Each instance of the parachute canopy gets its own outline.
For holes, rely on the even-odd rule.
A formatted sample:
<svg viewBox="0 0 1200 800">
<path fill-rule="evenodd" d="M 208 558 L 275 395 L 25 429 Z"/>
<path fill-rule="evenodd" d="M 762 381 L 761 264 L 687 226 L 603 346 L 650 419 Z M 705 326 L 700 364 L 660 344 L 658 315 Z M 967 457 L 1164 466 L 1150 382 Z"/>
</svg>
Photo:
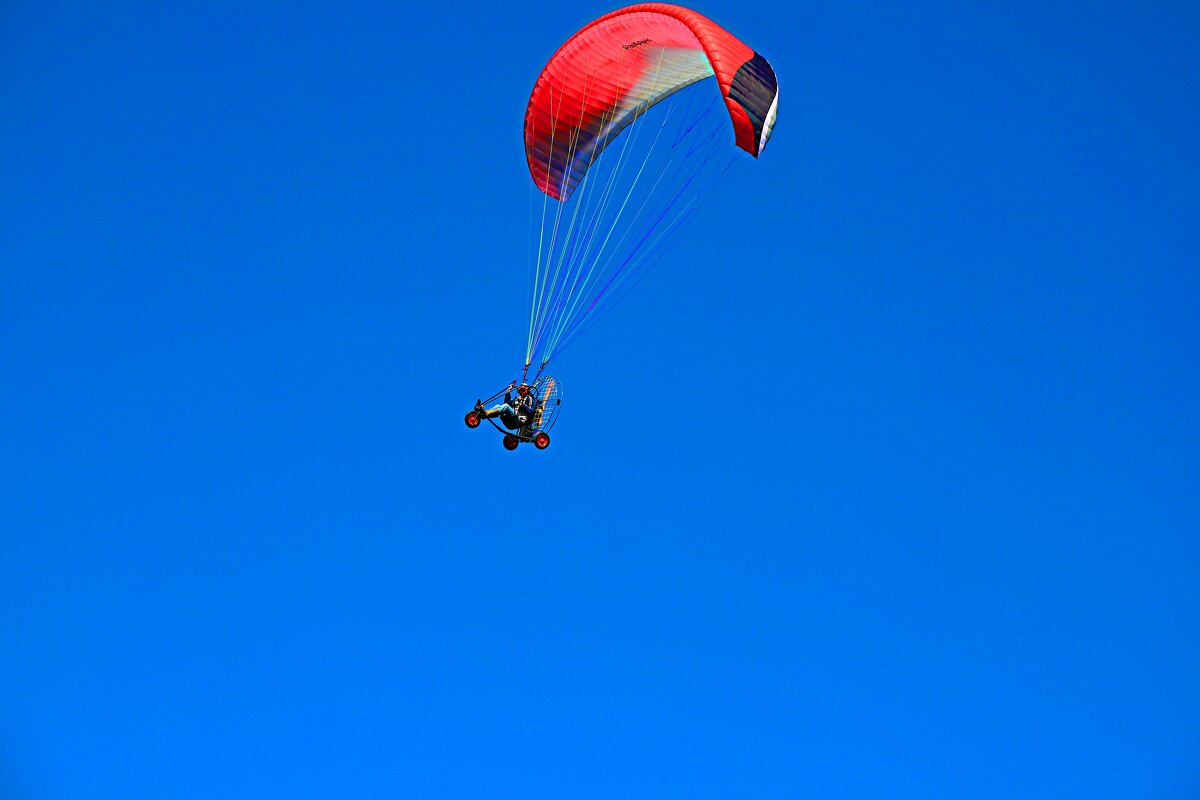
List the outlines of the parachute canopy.
<svg viewBox="0 0 1200 800">
<path fill-rule="evenodd" d="M 565 43 L 550 60 L 536 82 L 526 111 L 524 137 L 530 175 L 541 192 L 566 202 L 602 150 L 632 121 L 657 102 L 696 82 L 714 76 L 725 103 L 738 147 L 757 158 L 769 139 L 777 112 L 778 88 L 775 73 L 767 60 L 709 19 L 691 10 L 664 3 L 643 3 L 612 12 L 588 24 Z"/>
<path fill-rule="evenodd" d="M 778 102 L 777 77 L 766 59 L 707 18 L 678 6 L 649 2 L 610 13 L 585 26 L 558 49 L 537 79 L 525 113 L 524 142 L 530 177 L 530 311 L 524 370 L 537 360 L 539 370 L 612 308 L 667 251 L 730 169 L 761 154 L 774 128 Z"/>
</svg>

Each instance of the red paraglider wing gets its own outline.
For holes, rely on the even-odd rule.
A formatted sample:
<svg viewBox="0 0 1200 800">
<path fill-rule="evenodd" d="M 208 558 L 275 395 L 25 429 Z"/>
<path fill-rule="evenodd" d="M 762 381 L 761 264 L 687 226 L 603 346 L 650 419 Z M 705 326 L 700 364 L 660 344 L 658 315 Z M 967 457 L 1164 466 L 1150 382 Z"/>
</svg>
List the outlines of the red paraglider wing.
<svg viewBox="0 0 1200 800">
<path fill-rule="evenodd" d="M 530 173 L 540 191 L 565 202 L 607 144 L 646 109 L 676 91 L 705 78 L 715 76 L 729 113 L 737 146 L 757 157 L 769 138 L 777 111 L 778 85 L 773 69 L 762 56 L 704 16 L 679 6 L 662 3 L 644 3 L 618 10 L 593 21 L 568 40 L 553 56 L 534 85 L 525 117 L 525 143 Z"/>
</svg>

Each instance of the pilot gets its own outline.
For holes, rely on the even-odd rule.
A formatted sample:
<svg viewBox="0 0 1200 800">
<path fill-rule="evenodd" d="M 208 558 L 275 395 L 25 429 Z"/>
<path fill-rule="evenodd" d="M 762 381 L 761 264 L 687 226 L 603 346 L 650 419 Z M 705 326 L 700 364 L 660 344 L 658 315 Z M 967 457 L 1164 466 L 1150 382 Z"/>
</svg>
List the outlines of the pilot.
<svg viewBox="0 0 1200 800">
<path fill-rule="evenodd" d="M 510 430 L 517 430 L 525 426 L 532 418 L 537 405 L 537 399 L 532 387 L 526 384 L 521 384 L 517 389 L 517 396 L 515 404 L 512 395 L 511 388 L 505 395 L 505 402 L 490 409 L 482 409 L 482 402 L 477 402 L 477 409 L 483 419 L 499 417 L 502 424 Z"/>
</svg>

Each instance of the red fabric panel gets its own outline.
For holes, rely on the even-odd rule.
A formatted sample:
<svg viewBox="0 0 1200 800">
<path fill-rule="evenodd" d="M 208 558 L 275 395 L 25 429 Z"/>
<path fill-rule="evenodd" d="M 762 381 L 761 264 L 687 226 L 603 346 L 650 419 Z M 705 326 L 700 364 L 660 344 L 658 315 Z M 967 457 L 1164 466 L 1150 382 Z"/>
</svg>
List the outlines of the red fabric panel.
<svg viewBox="0 0 1200 800">
<path fill-rule="evenodd" d="M 654 47 L 703 49 L 712 66 L 730 114 L 738 147 L 754 155 L 758 146 L 751 121 L 741 106 L 728 97 L 736 71 L 754 56 L 754 51 L 704 16 L 678 6 L 662 3 L 643 3 L 615 11 L 588 24 L 568 40 L 550 60 L 535 84 L 527 109 L 525 124 L 525 142 L 531 175 L 541 190 L 556 198 L 570 193 L 572 164 L 566 163 L 568 150 L 577 160 L 587 154 L 576 153 L 572 145 L 580 142 L 581 148 L 592 142 L 627 93 L 656 66 L 652 50 L 639 42 L 648 38 Z"/>
</svg>

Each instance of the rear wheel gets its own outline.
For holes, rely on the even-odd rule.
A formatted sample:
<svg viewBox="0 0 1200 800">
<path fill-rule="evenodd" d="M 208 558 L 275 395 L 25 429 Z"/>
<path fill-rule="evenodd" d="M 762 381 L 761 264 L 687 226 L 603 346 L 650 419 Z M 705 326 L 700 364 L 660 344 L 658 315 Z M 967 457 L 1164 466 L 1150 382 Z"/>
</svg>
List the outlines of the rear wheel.
<svg viewBox="0 0 1200 800">
<path fill-rule="evenodd" d="M 519 443 L 518 439 L 511 434 L 506 434 L 503 439 L 503 445 L 506 449 L 511 451 L 516 449 Z"/>
<path fill-rule="evenodd" d="M 549 446 L 550 438 L 548 434 L 544 432 L 539 432 L 534 438 L 534 443 L 536 448 L 542 450 L 546 449 Z"/>
<path fill-rule="evenodd" d="M 465 416 L 465 424 L 470 428 L 474 428 L 478 427 L 481 421 L 481 417 L 477 411 L 470 411 Z"/>
</svg>

